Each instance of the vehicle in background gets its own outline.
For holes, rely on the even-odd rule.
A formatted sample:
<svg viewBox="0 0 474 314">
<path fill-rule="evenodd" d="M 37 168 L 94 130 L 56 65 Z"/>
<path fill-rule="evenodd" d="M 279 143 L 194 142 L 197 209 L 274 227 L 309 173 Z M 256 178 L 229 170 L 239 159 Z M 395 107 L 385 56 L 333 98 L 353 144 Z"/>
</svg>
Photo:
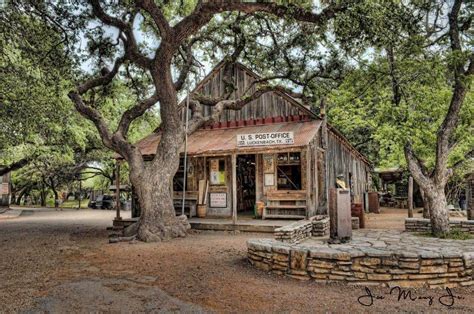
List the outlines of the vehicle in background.
<svg viewBox="0 0 474 314">
<path fill-rule="evenodd" d="M 115 205 L 115 201 L 114 196 L 108 195 L 99 195 L 95 200 L 91 199 L 88 205 L 89 208 L 96 209 L 113 209 Z"/>
</svg>

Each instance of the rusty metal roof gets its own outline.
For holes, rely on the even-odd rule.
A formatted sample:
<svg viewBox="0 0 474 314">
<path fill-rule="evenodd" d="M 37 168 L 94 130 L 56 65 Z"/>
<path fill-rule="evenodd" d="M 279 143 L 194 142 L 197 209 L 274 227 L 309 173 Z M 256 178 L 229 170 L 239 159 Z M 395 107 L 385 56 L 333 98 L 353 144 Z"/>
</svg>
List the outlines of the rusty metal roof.
<svg viewBox="0 0 474 314">
<path fill-rule="evenodd" d="M 188 155 L 210 155 L 234 153 L 245 153 L 265 151 L 276 147 L 286 149 L 305 147 L 313 139 L 320 127 L 322 122 L 321 120 L 313 120 L 311 121 L 277 123 L 229 128 L 207 129 L 198 130 L 188 137 Z M 271 132 L 294 132 L 294 144 L 288 144 L 269 146 L 259 146 L 241 147 L 237 146 L 237 135 L 241 134 L 260 133 L 268 133 Z M 160 140 L 160 133 L 154 133 L 139 141 L 136 145 L 141 151 L 142 155 L 154 155 Z M 183 146 L 182 152 L 185 151 Z"/>
</svg>

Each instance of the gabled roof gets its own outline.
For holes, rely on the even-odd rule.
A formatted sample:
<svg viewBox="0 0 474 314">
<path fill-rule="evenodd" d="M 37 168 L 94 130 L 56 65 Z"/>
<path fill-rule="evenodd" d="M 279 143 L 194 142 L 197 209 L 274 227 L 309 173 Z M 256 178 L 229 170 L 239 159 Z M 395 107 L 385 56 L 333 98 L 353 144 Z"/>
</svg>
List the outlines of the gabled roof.
<svg viewBox="0 0 474 314">
<path fill-rule="evenodd" d="M 200 93 L 205 85 L 210 81 L 223 69 L 226 64 L 226 60 L 222 60 L 201 80 L 189 94 L 191 95 L 195 94 Z M 315 119 L 319 119 L 319 116 L 307 108 L 293 97 L 287 93 L 282 90 L 277 90 L 270 92 L 276 94 L 280 96 L 297 108 L 303 113 Z M 243 64 L 239 62 L 235 62 L 234 65 L 237 68 L 243 71 L 247 74 L 252 77 L 256 80 L 262 79 L 263 78 L 249 68 Z M 184 100 L 180 102 L 179 107 L 184 109 L 186 97 Z"/>
<path fill-rule="evenodd" d="M 283 90 L 276 90 L 271 92 L 282 98 L 293 107 L 312 121 L 306 122 L 301 122 L 281 123 L 281 121 L 286 122 L 289 116 L 285 117 L 277 123 L 258 126 L 246 126 L 242 127 L 242 122 L 248 121 L 240 121 L 228 124 L 232 127 L 221 127 L 222 122 L 217 123 L 209 129 L 197 131 L 188 138 L 188 154 L 202 154 L 222 152 L 232 150 L 236 150 L 236 135 L 243 133 L 271 132 L 278 132 L 279 129 L 285 126 L 285 131 L 290 131 L 291 128 L 295 128 L 295 144 L 291 147 L 305 146 L 315 136 L 321 125 L 322 121 L 320 117 Z M 204 89 L 206 85 L 216 78 L 226 65 L 226 61 L 223 60 L 216 65 L 211 72 L 206 75 L 195 87 L 190 93 L 190 95 L 201 93 L 205 94 Z M 153 133 L 141 140 L 136 144 L 141 150 L 143 155 L 154 156 L 160 137 L 159 133 Z M 348 148 L 353 154 L 370 166 L 370 162 L 365 156 L 352 146 L 345 136 L 332 126 L 328 124 L 328 131 L 334 134 L 342 144 Z M 261 79 L 261 77 L 249 68 L 241 63 L 235 62 L 235 67 L 256 80 Z M 185 108 L 185 99 L 178 105 L 181 110 Z M 253 131 L 243 131 L 247 128 L 253 128 Z M 308 127 L 314 127 L 314 131 L 309 131 Z M 240 146 L 239 151 L 246 150 Z M 308 137 L 304 140 L 302 136 Z M 291 127 L 292 123 L 295 127 Z"/>
</svg>

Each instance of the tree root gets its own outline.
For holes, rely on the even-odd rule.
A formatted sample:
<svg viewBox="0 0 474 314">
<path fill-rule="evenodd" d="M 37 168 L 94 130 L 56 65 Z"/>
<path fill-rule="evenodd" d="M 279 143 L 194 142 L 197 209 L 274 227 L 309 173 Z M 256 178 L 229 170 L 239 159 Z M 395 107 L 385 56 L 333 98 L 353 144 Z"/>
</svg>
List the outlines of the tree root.
<svg viewBox="0 0 474 314">
<path fill-rule="evenodd" d="M 138 240 L 146 242 L 158 242 L 179 237 L 186 237 L 188 231 L 191 227 L 185 215 L 181 215 L 170 221 L 166 224 L 160 223 L 152 224 L 154 223 L 145 223 L 140 220 L 123 229 L 123 232 L 121 236 L 110 237 L 109 243 L 128 242 Z"/>
<path fill-rule="evenodd" d="M 136 240 L 136 235 L 132 235 L 134 236 L 122 237 L 113 237 L 109 239 L 109 243 L 129 242 Z"/>
</svg>

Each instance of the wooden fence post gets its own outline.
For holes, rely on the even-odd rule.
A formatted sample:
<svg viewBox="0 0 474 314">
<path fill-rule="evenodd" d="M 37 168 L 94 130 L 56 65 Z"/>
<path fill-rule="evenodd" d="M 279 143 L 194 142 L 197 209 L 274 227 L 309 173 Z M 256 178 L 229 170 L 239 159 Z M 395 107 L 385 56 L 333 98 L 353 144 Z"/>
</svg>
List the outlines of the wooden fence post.
<svg viewBox="0 0 474 314">
<path fill-rule="evenodd" d="M 413 218 L 413 177 L 411 176 L 409 177 L 408 188 L 408 216 L 409 218 Z"/>
</svg>

